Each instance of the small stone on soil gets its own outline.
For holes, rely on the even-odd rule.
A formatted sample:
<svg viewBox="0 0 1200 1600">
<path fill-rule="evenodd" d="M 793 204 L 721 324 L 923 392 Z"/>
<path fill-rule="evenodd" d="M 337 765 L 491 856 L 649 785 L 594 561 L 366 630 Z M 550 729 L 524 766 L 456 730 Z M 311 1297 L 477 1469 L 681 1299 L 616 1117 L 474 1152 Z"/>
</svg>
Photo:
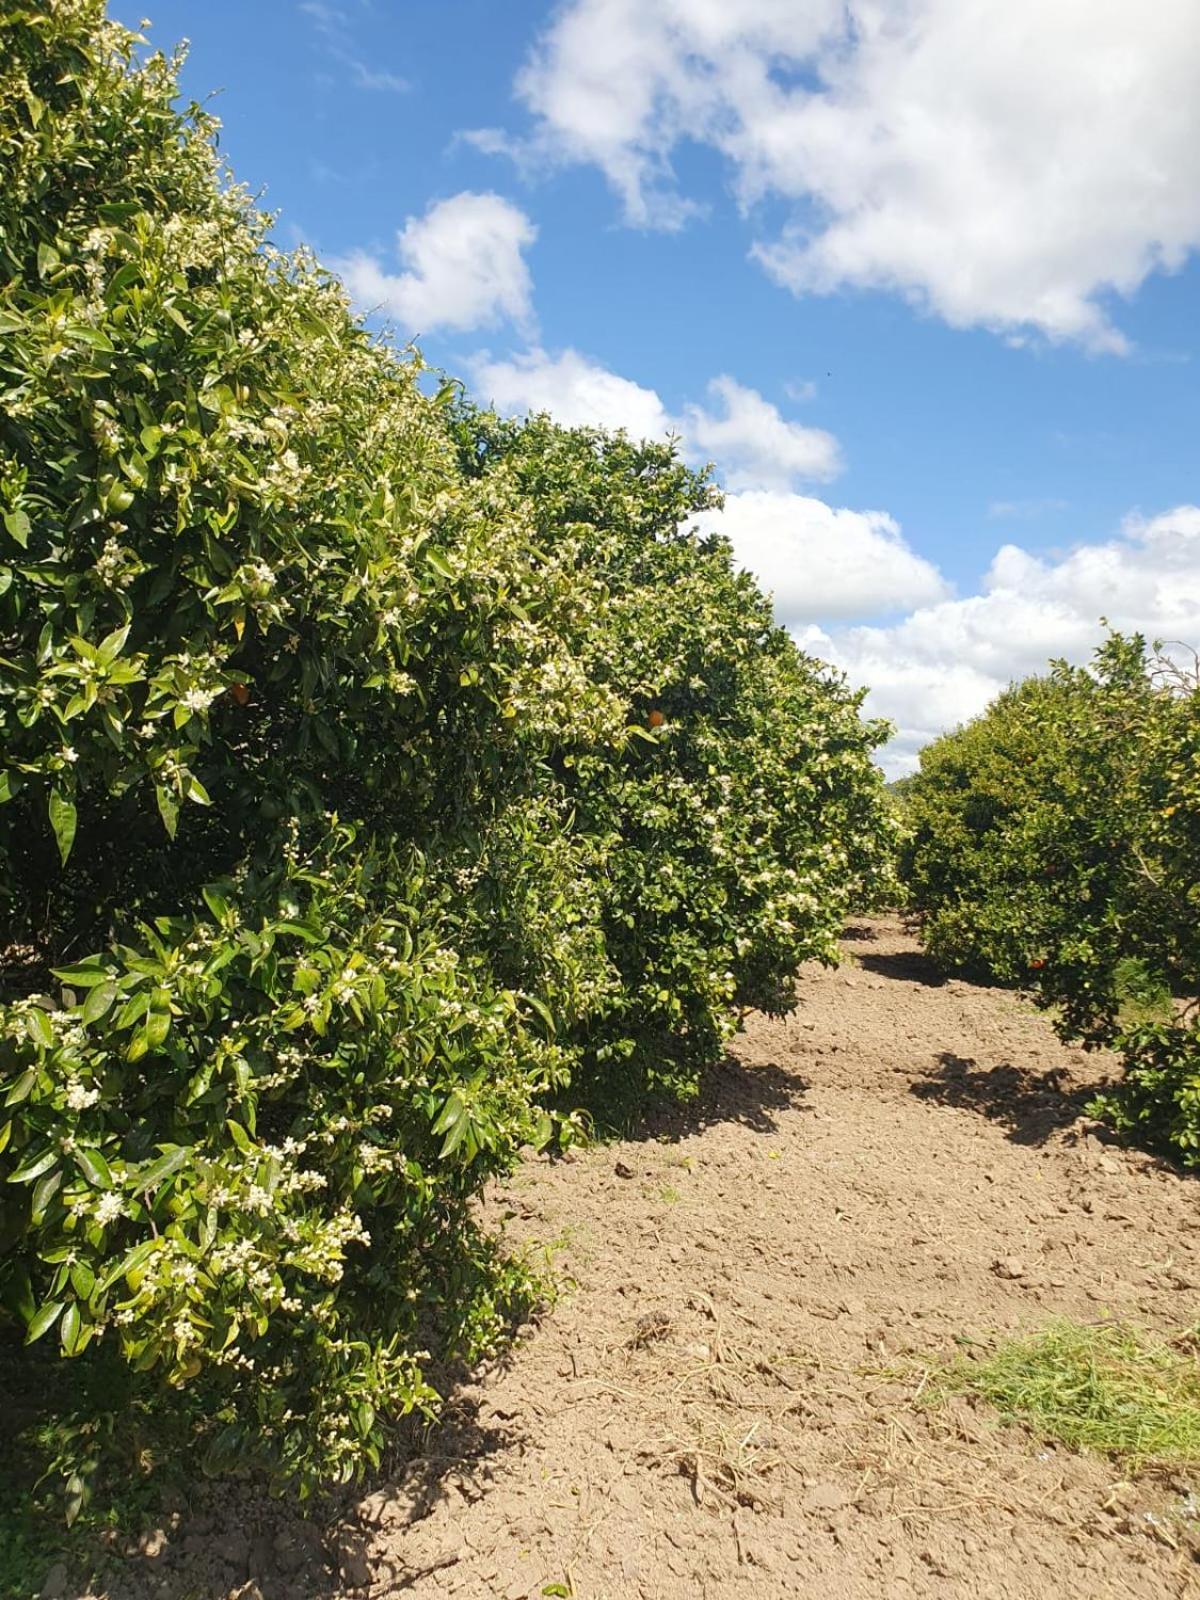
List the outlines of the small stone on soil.
<svg viewBox="0 0 1200 1600">
<path fill-rule="evenodd" d="M 1006 1257 L 997 1260 L 993 1263 L 992 1270 L 996 1276 L 1010 1280 L 1016 1280 L 1025 1276 L 1026 1270 L 1023 1264 L 1015 1257 Z"/>
</svg>

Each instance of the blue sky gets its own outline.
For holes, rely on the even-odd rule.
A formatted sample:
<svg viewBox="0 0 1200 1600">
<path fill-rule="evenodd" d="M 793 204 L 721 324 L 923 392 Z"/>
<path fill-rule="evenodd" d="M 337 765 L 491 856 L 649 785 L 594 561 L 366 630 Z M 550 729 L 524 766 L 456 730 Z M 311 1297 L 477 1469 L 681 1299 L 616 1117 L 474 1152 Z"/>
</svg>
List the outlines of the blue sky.
<svg viewBox="0 0 1200 1600">
<path fill-rule="evenodd" d="M 653 7 L 627 0 L 204 0 L 149 0 L 155 45 L 190 39 L 185 92 L 212 102 L 234 172 L 279 213 L 279 242 L 304 240 L 344 273 L 357 298 L 486 399 L 649 431 L 674 426 L 694 458 L 714 457 L 731 492 L 725 525 L 801 640 L 873 686 L 872 706 L 900 723 L 891 768 L 904 771 L 922 741 L 1052 653 L 1086 656 L 1103 612 L 1123 624 L 1200 641 L 1197 331 L 1200 307 L 1200 8 L 1191 0 L 1161 0 L 1149 25 L 1137 0 L 820 0 L 665 0 Z"/>
</svg>

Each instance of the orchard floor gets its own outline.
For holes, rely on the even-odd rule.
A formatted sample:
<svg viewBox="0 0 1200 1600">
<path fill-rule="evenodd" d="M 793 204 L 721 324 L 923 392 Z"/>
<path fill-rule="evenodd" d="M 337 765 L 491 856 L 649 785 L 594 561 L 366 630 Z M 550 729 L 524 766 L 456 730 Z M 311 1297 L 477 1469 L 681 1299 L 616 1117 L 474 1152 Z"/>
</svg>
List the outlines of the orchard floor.
<svg viewBox="0 0 1200 1600">
<path fill-rule="evenodd" d="M 389 1597 L 525 1600 L 547 1595 L 592 1600 L 908 1600 L 1048 1600 L 1062 1596 L 1157 1600 L 1200 1593 L 1200 1536 L 1180 1507 L 1193 1482 L 1156 1478 L 1126 1483 L 1109 1464 L 1052 1447 L 961 1398 L 930 1405 L 926 1368 L 955 1355 L 957 1337 L 1036 1327 L 1059 1315 L 1090 1321 L 1110 1313 L 1165 1332 L 1198 1317 L 1200 1213 L 1194 1181 L 1101 1140 L 1080 1108 L 1104 1064 L 1057 1043 L 1048 1023 L 1009 993 L 938 978 L 896 920 L 878 919 L 847 930 L 845 966 L 805 973 L 800 1012 L 783 1022 L 754 1017 L 699 1102 L 633 1140 L 526 1166 L 494 1201 L 514 1240 L 548 1246 L 563 1287 L 557 1303 L 498 1366 L 456 1397 L 452 1414 L 402 1476 L 327 1527 L 279 1519 L 279 1511 L 218 1501 L 168 1535 L 158 1555 L 131 1558 L 110 1596 Z"/>
</svg>

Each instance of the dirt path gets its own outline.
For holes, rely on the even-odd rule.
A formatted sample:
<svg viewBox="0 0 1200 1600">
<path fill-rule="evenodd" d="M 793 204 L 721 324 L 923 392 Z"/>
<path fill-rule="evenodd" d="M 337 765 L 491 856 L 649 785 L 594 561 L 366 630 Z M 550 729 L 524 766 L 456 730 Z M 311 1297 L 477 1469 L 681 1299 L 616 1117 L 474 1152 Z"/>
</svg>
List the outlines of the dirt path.
<svg viewBox="0 0 1200 1600">
<path fill-rule="evenodd" d="M 1112 1312 L 1166 1330 L 1196 1318 L 1200 1222 L 1194 1183 L 1097 1140 L 1079 1110 L 1097 1063 L 1057 1043 L 1047 1023 L 1006 993 L 938 979 L 894 920 L 850 929 L 844 968 L 806 974 L 801 1011 L 784 1022 L 755 1018 L 702 1101 L 642 1139 L 524 1168 L 501 1197 L 515 1238 L 557 1245 L 555 1266 L 570 1279 L 555 1310 L 469 1392 L 400 1484 L 367 1499 L 340 1532 L 340 1576 L 318 1592 L 489 1600 L 572 1594 L 580 1600 L 817 1600 L 1165 1598 L 1200 1592 L 1196 1542 L 1166 1521 L 1190 1483 L 1122 1485 L 1111 1468 L 1043 1445 L 962 1400 L 931 1408 L 917 1398 L 921 1363 L 954 1353 L 954 1338 Z M 302 1549 L 285 1576 L 278 1536 L 267 1564 L 251 1570 L 266 1597 L 311 1592 L 316 1575 Z"/>
</svg>

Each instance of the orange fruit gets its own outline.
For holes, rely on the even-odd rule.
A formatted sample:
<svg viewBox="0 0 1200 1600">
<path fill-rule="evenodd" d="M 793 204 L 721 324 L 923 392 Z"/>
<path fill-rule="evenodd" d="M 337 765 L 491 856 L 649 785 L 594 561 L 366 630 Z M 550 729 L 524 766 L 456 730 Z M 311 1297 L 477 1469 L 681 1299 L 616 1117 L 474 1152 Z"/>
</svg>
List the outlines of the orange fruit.
<svg viewBox="0 0 1200 1600">
<path fill-rule="evenodd" d="M 663 712 L 657 708 L 650 711 L 648 718 L 648 725 L 652 728 L 657 728 L 662 726 L 665 720 Z"/>
<path fill-rule="evenodd" d="M 240 682 L 232 685 L 229 692 L 233 699 L 239 706 L 243 706 L 247 704 L 250 698 L 250 688 L 244 683 Z"/>
</svg>

